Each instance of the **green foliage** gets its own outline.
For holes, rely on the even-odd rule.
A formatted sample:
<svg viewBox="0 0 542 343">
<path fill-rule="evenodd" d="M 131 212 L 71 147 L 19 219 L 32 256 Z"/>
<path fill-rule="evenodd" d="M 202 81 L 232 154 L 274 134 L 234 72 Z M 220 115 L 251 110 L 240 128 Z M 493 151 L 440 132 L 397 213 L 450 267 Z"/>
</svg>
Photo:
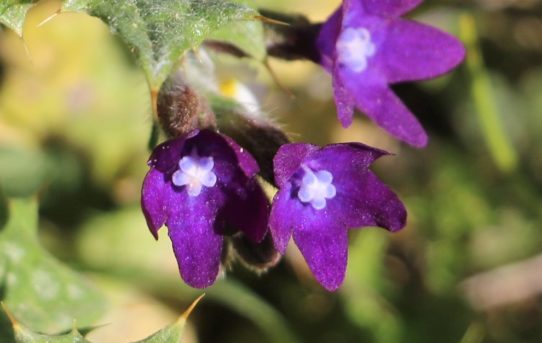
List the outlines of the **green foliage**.
<svg viewBox="0 0 542 343">
<path fill-rule="evenodd" d="M 8 308 L 4 306 L 3 310 L 11 322 L 14 343 L 89 343 L 75 327 L 68 333 L 57 335 L 46 335 L 39 333 L 33 331 L 17 321 L 10 312 Z M 0 336 L 5 339 L 8 339 L 8 336 Z"/>
<path fill-rule="evenodd" d="M 81 1 L 68 2 L 63 6 L 64 10 L 79 10 L 83 9 L 93 16 L 99 17 L 127 44 L 130 50 L 137 58 L 146 75 L 151 88 L 157 90 L 177 64 L 185 52 L 196 47 L 206 38 L 219 29 L 224 27 L 231 32 L 220 35 L 221 38 L 231 40 L 240 36 L 253 34 L 255 30 L 247 31 L 236 29 L 228 29 L 227 25 L 233 23 L 238 29 L 240 21 L 254 20 L 257 12 L 249 7 L 227 1 L 215 0 L 150 1 L 120 0 L 111 1 L 97 0 L 90 0 L 85 4 Z"/>
<path fill-rule="evenodd" d="M 161 296 L 166 294 L 173 299 L 185 302 L 190 300 L 199 295 L 200 291 L 191 288 L 182 283 L 172 251 L 171 244 L 165 234 L 165 227 L 161 237 L 157 242 L 152 239 L 145 226 L 144 220 L 139 208 L 131 208 L 98 216 L 86 222 L 79 237 L 78 247 L 81 261 L 93 269 L 98 270 L 107 275 L 114 275 L 125 281 Z M 282 314 L 257 294 L 249 288 L 232 279 L 219 281 L 206 290 L 206 299 L 210 302 L 216 303 L 249 320 L 265 334 L 271 342 L 297 342 L 296 337 Z M 115 249 L 110 248 L 115 245 Z"/>
<path fill-rule="evenodd" d="M 182 334 L 188 317 L 200 300 L 202 299 L 203 295 L 197 298 L 176 322 L 171 324 L 148 337 L 144 339 L 135 343 L 180 343 Z"/>
<path fill-rule="evenodd" d="M 151 0 L 147 1 L 127 0 L 66 0 L 62 6 L 62 11 L 83 11 L 104 21 L 113 33 L 117 34 L 127 45 L 144 71 L 151 89 L 157 90 L 179 62 L 184 53 L 199 46 L 207 37 L 232 43 L 258 59 L 263 59 L 265 52 L 263 40 L 263 29 L 261 23 L 256 21 L 257 11 L 243 4 L 222 0 L 187 0 L 171 1 Z M 12 0 L 0 5 L 0 22 L 21 36 L 24 22 L 27 12 L 32 6 L 30 1 L 16 1 Z"/>
<path fill-rule="evenodd" d="M 0 4 L 0 24 L 4 25 L 15 32 L 20 36 L 22 36 L 23 27 L 25 18 L 28 11 L 33 5 L 31 0 L 3 0 Z"/>
<path fill-rule="evenodd" d="M 4 230 L 0 232 L 0 261 L 4 261 L 3 267 L 0 271 L 0 280 L 4 280 L 3 301 L 9 309 L 13 312 L 13 316 L 25 324 L 40 332 L 53 333 L 71 328 L 73 321 L 77 320 L 78 325 L 89 326 L 97 320 L 104 310 L 104 301 L 99 292 L 92 287 L 88 282 L 68 269 L 51 256 L 40 246 L 37 236 L 37 206 L 36 201 L 19 199 L 10 201 L 9 207 L 10 213 L 9 220 Z"/>
</svg>

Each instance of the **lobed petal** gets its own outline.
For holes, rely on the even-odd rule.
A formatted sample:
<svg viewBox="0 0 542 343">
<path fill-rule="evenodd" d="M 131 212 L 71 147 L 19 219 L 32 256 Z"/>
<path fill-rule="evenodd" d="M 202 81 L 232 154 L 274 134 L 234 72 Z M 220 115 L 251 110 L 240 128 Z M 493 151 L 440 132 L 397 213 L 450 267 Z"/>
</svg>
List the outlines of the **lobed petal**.
<svg viewBox="0 0 542 343">
<path fill-rule="evenodd" d="M 296 220 L 303 211 L 304 207 L 298 200 L 294 198 L 293 192 L 291 184 L 288 183 L 277 192 L 273 200 L 269 221 L 269 229 L 272 236 L 275 248 L 282 254 L 284 254 L 293 231 L 297 224 L 298 224 Z"/>
<path fill-rule="evenodd" d="M 310 269 L 320 284 L 329 291 L 335 291 L 343 282 L 346 272 L 348 249 L 348 239 L 347 230 L 343 227 L 329 223 L 325 225 L 317 220 L 308 220 L 301 223 L 302 225 L 296 228 L 293 234 L 294 241 L 300 250 L 306 261 Z"/>
<path fill-rule="evenodd" d="M 334 98 L 336 105 L 338 118 L 344 128 L 348 127 L 352 124 L 353 120 L 355 102 L 351 94 L 350 90 L 346 88 L 342 81 L 340 76 L 336 72 L 332 79 L 333 87 Z"/>
<path fill-rule="evenodd" d="M 295 172 L 300 168 L 301 164 L 309 154 L 319 149 L 319 147 L 314 145 L 301 143 L 294 143 L 292 144 L 286 144 L 281 146 L 277 152 L 273 160 L 275 181 L 279 188 L 285 186 L 289 181 Z"/>
<path fill-rule="evenodd" d="M 226 201 L 225 197 L 218 188 L 204 188 L 197 197 L 191 197 L 185 192 L 171 189 L 170 200 L 176 206 L 172 206 L 166 223 L 173 248 L 179 267 L 181 276 L 188 285 L 197 288 L 204 288 L 214 283 L 218 274 L 219 270 L 223 239 L 219 232 L 220 224 L 216 219 L 219 211 Z"/>
<path fill-rule="evenodd" d="M 159 170 L 163 172 L 169 172 L 178 167 L 179 160 L 183 154 L 184 144 L 185 146 L 185 141 L 199 134 L 199 130 L 195 130 L 184 136 L 169 140 L 155 147 L 148 161 L 148 165 Z"/>
<path fill-rule="evenodd" d="M 142 188 L 141 201 L 143 212 L 148 226 L 155 239 L 158 239 L 158 231 L 166 222 L 168 212 L 168 191 L 171 186 L 167 182 L 164 174 L 155 168 L 151 168 L 145 177 Z"/>
<path fill-rule="evenodd" d="M 465 58 L 465 49 L 460 41 L 448 34 L 429 26 L 409 20 L 399 19 L 390 22 L 386 38 L 381 47 L 380 63 L 389 83 L 427 79 L 436 77 L 445 73 L 456 67 Z"/>
<path fill-rule="evenodd" d="M 423 0 L 344 0 L 345 7 L 347 3 L 361 3 L 367 13 L 372 15 L 391 18 L 395 18 L 400 16 L 410 11 L 419 5 Z"/>
<path fill-rule="evenodd" d="M 316 44 L 320 54 L 320 63 L 329 73 L 333 69 L 335 50 L 335 45 L 341 30 L 342 18 L 342 7 L 339 7 L 326 21 L 322 26 L 319 33 Z"/>
<path fill-rule="evenodd" d="M 247 150 L 237 144 L 234 140 L 227 136 L 221 134 L 221 136 L 230 147 L 235 154 L 239 165 L 244 172 L 247 177 L 251 177 L 258 173 L 260 170 L 256 160 L 254 158 Z"/>
<path fill-rule="evenodd" d="M 347 78 L 348 84 L 346 87 L 351 91 L 351 95 L 354 99 L 357 107 L 364 113 L 381 127 L 397 138 L 415 147 L 423 147 L 427 145 L 428 138 L 422 126 L 412 112 L 408 109 L 383 80 L 378 77 L 363 79 Z M 348 74 L 348 71 L 343 71 L 342 74 Z M 345 76 L 341 75 L 344 81 Z"/>
</svg>

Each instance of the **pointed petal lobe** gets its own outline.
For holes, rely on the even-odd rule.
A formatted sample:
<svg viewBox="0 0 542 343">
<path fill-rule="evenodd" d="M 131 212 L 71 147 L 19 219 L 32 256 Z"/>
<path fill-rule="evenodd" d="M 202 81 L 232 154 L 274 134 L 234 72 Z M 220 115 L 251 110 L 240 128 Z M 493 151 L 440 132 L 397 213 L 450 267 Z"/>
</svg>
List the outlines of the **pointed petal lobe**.
<svg viewBox="0 0 542 343">
<path fill-rule="evenodd" d="M 460 41 L 448 34 L 429 26 L 409 20 L 400 19 L 390 22 L 386 40 L 381 47 L 381 66 L 389 83 L 420 80 L 433 78 L 443 74 L 456 67 L 465 58 L 465 49 Z"/>
<path fill-rule="evenodd" d="M 304 222 L 304 225 L 296 229 L 293 234 L 294 240 L 296 244 L 299 248 L 309 267 L 319 283 L 329 291 L 334 291 L 341 285 L 345 277 L 347 261 L 348 240 L 347 229 L 337 226 L 321 225 L 317 220 Z"/>
</svg>

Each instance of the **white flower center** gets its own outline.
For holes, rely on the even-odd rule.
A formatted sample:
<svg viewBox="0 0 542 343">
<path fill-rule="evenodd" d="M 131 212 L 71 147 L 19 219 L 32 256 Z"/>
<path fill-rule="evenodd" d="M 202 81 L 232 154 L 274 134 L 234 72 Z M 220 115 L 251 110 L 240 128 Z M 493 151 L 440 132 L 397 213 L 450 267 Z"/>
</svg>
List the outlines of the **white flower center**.
<svg viewBox="0 0 542 343">
<path fill-rule="evenodd" d="M 357 73 L 361 73 L 367 68 L 368 58 L 374 55 L 376 51 L 376 47 L 371 39 L 371 34 L 366 28 L 348 28 L 341 33 L 336 45 L 338 56 L 338 61 L 346 66 L 351 70 Z"/>
<path fill-rule="evenodd" d="M 217 179 L 216 175 L 213 171 L 214 161 L 212 157 L 200 157 L 194 152 L 189 156 L 182 157 L 178 164 L 179 164 L 179 168 L 172 176 L 172 181 L 175 186 L 185 186 L 189 196 L 196 197 L 201 193 L 203 186 L 207 187 L 211 187 L 215 186 Z"/>
<path fill-rule="evenodd" d="M 336 194 L 336 187 L 332 184 L 333 176 L 329 171 L 325 170 L 314 172 L 310 169 L 305 167 L 304 169 L 305 173 L 303 177 L 300 189 L 298 195 L 299 200 L 304 203 L 310 203 L 314 209 L 319 210 L 326 208 L 326 199 L 332 199 Z"/>
</svg>

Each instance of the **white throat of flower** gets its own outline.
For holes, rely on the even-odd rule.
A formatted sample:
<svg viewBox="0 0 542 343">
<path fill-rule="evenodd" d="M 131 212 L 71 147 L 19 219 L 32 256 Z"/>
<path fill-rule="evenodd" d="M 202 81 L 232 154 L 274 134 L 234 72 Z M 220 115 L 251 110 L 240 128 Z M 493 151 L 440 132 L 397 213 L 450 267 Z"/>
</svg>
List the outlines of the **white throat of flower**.
<svg viewBox="0 0 542 343">
<path fill-rule="evenodd" d="M 181 158 L 178 164 L 179 168 L 172 176 L 172 181 L 175 186 L 185 186 L 189 196 L 194 197 L 198 196 L 201 192 L 203 186 L 207 187 L 211 187 L 215 186 L 217 179 L 216 175 L 213 171 L 214 165 L 214 161 L 212 157 L 199 157 L 196 151 L 193 151 L 189 156 L 185 156 Z"/>
<path fill-rule="evenodd" d="M 339 63 L 343 64 L 355 73 L 361 73 L 367 68 L 368 62 L 368 58 L 373 56 L 376 52 L 376 47 L 371 39 L 371 33 L 365 28 L 348 28 L 342 32 L 338 40 L 336 45 Z"/>
<path fill-rule="evenodd" d="M 315 172 L 306 167 L 303 167 L 305 173 L 302 179 L 301 185 L 297 196 L 302 203 L 310 203 L 314 209 L 319 210 L 324 209 L 327 203 L 326 199 L 331 199 L 335 197 L 336 193 L 336 187 L 332 184 L 333 176 L 328 170 L 322 170 Z"/>
</svg>

